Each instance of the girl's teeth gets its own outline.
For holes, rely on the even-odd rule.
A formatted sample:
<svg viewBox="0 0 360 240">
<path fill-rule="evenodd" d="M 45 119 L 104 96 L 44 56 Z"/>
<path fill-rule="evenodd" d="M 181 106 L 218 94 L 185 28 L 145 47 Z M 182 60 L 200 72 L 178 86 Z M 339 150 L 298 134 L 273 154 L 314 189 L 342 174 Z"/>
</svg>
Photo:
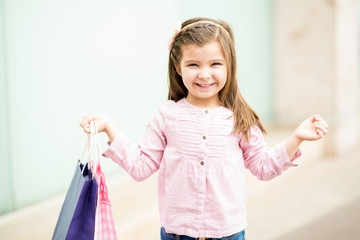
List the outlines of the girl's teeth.
<svg viewBox="0 0 360 240">
<path fill-rule="evenodd" d="M 203 87 L 207 87 L 211 85 L 212 84 L 198 84 Z"/>
</svg>

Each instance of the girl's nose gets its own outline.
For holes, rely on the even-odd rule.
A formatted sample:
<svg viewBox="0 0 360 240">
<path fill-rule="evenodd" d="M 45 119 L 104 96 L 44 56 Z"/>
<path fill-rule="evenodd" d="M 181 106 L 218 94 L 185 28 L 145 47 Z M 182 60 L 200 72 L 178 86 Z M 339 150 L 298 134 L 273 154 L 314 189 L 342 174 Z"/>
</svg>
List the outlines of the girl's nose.
<svg viewBox="0 0 360 240">
<path fill-rule="evenodd" d="M 210 71 L 206 70 L 202 70 L 198 75 L 198 78 L 201 79 L 207 79 L 211 78 L 211 74 Z"/>
</svg>

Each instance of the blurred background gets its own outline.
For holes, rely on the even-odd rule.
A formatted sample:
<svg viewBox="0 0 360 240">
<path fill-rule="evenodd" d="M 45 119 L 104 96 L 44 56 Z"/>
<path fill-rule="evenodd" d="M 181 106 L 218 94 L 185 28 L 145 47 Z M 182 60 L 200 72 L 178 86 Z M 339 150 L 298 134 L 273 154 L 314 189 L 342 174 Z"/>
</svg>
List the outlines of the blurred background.
<svg viewBox="0 0 360 240">
<path fill-rule="evenodd" d="M 234 31 L 237 53 L 239 86 L 248 103 L 257 111 L 268 129 L 267 143 L 274 145 L 284 140 L 305 118 L 318 113 L 330 124 L 329 133 L 321 141 L 303 144 L 298 167 L 269 182 L 261 182 L 249 174 L 248 227 L 246 231 L 247 239 L 255 240 L 316 239 L 360 239 L 360 144 L 360 95 L 359 58 L 360 0 L 229 0 L 225 1 L 153 0 L 107 0 L 101 1 L 85 0 L 0 0 L 0 196 L 0 239 L 50 239 L 52 235 L 75 165 L 85 146 L 87 137 L 78 124 L 85 114 L 102 114 L 112 118 L 129 138 L 138 141 L 142 138 L 146 125 L 160 105 L 167 99 L 167 70 L 168 58 L 167 41 L 174 31 L 176 21 L 200 16 L 223 20 L 229 23 Z M 119 239 L 159 239 L 160 228 L 158 214 L 156 183 L 157 174 L 140 183 L 135 183 L 112 161 L 105 158 L 104 163 Z M 101 134 L 102 149 L 106 149 L 106 136 Z"/>
</svg>

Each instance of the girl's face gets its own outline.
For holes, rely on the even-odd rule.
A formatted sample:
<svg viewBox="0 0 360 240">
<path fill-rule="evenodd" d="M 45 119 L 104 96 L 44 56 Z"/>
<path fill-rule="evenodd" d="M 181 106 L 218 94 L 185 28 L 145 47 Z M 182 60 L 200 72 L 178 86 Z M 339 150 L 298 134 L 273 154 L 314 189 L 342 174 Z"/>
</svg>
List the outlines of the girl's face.
<svg viewBox="0 0 360 240">
<path fill-rule="evenodd" d="M 196 45 L 190 45 L 182 47 L 182 58 L 179 65 L 175 67 L 178 73 L 182 78 L 184 84 L 188 91 L 187 100 L 192 104 L 199 107 L 204 107 L 208 108 L 220 106 L 220 101 L 218 95 L 219 91 L 224 87 L 227 77 L 227 71 L 225 59 L 220 43 L 216 41 L 213 41 L 201 47 Z"/>
</svg>

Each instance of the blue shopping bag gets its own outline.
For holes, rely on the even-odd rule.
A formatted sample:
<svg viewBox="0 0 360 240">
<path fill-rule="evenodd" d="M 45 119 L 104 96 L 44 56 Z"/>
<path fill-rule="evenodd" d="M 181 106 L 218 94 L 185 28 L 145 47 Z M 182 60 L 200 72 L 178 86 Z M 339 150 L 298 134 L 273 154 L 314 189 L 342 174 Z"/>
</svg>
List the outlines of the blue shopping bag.
<svg viewBox="0 0 360 240">
<path fill-rule="evenodd" d="M 94 239 L 95 223 L 95 216 L 97 203 L 98 185 L 91 172 L 88 167 L 88 163 L 83 164 L 79 161 L 77 164 L 73 178 L 65 198 L 52 239 L 55 240 L 62 240 L 66 239 L 73 240 L 73 239 L 80 240 L 87 240 Z"/>
</svg>

